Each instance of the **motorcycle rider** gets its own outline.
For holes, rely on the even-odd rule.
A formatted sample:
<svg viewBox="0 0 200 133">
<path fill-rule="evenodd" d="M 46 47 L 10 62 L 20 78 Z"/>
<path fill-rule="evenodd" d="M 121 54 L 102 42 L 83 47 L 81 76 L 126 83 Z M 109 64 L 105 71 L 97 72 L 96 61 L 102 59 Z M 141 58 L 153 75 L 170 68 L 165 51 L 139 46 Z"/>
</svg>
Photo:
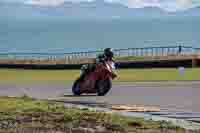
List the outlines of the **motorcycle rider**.
<svg viewBox="0 0 200 133">
<path fill-rule="evenodd" d="M 104 51 L 104 53 L 97 56 L 96 61 L 96 63 L 104 63 L 104 62 L 109 60 L 112 61 L 113 61 L 114 53 L 112 49 L 110 48 L 105 48 Z"/>
<path fill-rule="evenodd" d="M 94 64 L 87 64 L 82 66 L 81 69 L 81 79 L 85 79 L 83 78 L 90 72 L 94 71 L 96 66 L 96 64 L 100 63 L 104 63 L 106 61 L 115 61 L 113 60 L 114 54 L 114 53 L 112 49 L 110 48 L 105 48 L 103 54 L 98 55 L 96 59 Z"/>
</svg>

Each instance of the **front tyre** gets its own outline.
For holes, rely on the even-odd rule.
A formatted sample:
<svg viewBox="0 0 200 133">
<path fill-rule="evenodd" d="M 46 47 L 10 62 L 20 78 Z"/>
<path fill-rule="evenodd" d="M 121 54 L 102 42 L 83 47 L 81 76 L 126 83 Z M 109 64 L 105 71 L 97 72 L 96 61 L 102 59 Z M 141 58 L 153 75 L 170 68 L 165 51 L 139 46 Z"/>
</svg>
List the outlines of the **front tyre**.
<svg viewBox="0 0 200 133">
<path fill-rule="evenodd" d="M 97 95 L 100 96 L 105 96 L 109 91 L 112 87 L 112 83 L 111 79 L 107 79 L 105 80 L 101 80 L 97 81 L 97 85 L 96 83 L 97 87 L 96 86 L 97 89 Z"/>
<path fill-rule="evenodd" d="M 80 96 L 81 94 L 80 89 L 80 85 L 81 79 L 79 77 L 74 83 L 72 87 L 72 93 L 76 96 Z"/>
</svg>

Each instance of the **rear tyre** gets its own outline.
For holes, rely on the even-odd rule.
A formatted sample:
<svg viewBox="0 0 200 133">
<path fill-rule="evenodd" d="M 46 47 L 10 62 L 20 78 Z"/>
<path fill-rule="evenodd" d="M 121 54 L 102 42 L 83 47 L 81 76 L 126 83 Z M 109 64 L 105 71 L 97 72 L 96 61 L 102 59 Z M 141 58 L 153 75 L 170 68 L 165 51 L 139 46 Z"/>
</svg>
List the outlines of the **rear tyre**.
<svg viewBox="0 0 200 133">
<path fill-rule="evenodd" d="M 97 85 L 96 83 L 97 87 L 96 86 L 97 89 L 97 95 L 100 96 L 105 96 L 109 91 L 112 87 L 112 83 L 111 79 L 107 79 L 105 80 L 101 80 L 97 81 Z"/>
<path fill-rule="evenodd" d="M 81 94 L 80 89 L 80 85 L 81 79 L 79 77 L 74 83 L 72 87 L 72 93 L 76 96 L 80 96 Z"/>
</svg>

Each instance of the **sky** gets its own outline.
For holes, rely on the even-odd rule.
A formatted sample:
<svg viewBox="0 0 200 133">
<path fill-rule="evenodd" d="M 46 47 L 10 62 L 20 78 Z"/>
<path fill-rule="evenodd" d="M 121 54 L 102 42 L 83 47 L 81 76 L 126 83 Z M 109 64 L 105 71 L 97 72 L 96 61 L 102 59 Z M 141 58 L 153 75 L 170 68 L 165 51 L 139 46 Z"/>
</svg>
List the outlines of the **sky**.
<svg viewBox="0 0 200 133">
<path fill-rule="evenodd" d="M 128 7 L 129 8 L 135 8 L 152 7 L 158 7 L 166 11 L 173 12 L 177 11 L 184 10 L 198 6 L 200 6 L 200 0 L 104 0 L 105 2 L 114 3 L 119 3 Z M 91 2 L 96 0 L 0 0 L 2 2 L 13 3 L 19 3 L 32 5 L 47 6 L 57 6 L 61 5 L 65 2 Z"/>
</svg>

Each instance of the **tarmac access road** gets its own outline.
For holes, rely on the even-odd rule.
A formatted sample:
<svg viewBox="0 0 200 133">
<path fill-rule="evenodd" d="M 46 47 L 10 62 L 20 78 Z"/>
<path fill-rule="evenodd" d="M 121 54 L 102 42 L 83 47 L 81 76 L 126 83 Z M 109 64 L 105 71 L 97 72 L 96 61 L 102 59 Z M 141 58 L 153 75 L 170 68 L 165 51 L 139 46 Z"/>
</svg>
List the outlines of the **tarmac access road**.
<svg viewBox="0 0 200 133">
<path fill-rule="evenodd" d="M 0 84 L 0 96 L 21 96 L 25 94 L 32 97 L 37 98 L 43 99 L 52 98 L 68 103 L 74 103 L 91 105 L 116 104 L 144 105 L 155 106 L 161 108 L 161 112 L 153 114 L 155 115 L 166 116 L 166 117 L 175 118 L 186 119 L 198 122 L 200 122 L 200 81 L 192 81 L 190 82 L 149 82 L 127 83 L 115 83 L 112 89 L 106 96 L 100 97 L 93 95 L 76 97 L 72 95 L 71 90 L 71 85 L 59 84 L 54 84 L 52 83 L 48 84 L 26 85 L 16 85 Z"/>
</svg>

